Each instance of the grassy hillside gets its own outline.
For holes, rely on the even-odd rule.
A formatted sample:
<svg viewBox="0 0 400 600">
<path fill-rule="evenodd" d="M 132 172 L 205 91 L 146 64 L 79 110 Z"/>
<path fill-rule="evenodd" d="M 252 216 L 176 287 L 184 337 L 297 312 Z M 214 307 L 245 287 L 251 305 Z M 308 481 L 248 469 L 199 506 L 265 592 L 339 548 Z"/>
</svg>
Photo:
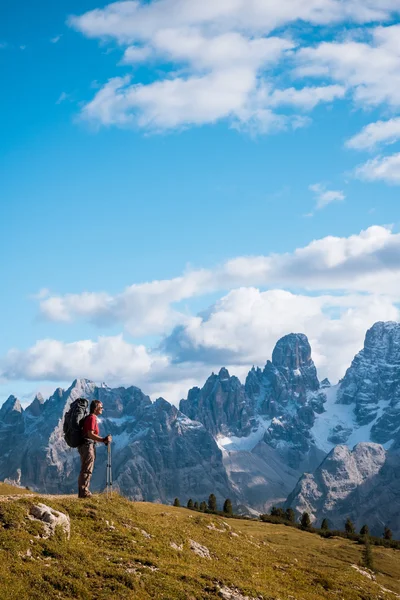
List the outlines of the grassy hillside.
<svg viewBox="0 0 400 600">
<path fill-rule="evenodd" d="M 199 600 L 209 598 L 262 598 L 266 600 L 315 600 L 319 599 L 370 600 L 399 598 L 392 590 L 400 595 L 400 551 L 382 548 L 373 548 L 375 566 L 378 571 L 376 583 L 351 566 L 360 564 L 362 547 L 345 539 L 323 539 L 318 536 L 280 525 L 223 518 L 178 508 L 147 503 L 133 503 L 116 495 L 111 501 L 100 495 L 83 501 L 73 497 L 28 496 L 0 501 L 0 597 L 9 600 L 22 600 L 26 598 L 65 599 Z M 59 531 L 51 540 L 41 539 L 42 524 L 29 520 L 27 514 L 30 504 L 43 502 L 56 509 L 69 514 L 71 521 L 71 538 L 68 542 Z M 191 540 L 209 549 L 210 558 L 199 557 L 190 547 Z M 0 493 L 10 494 L 2 488 Z"/>
</svg>

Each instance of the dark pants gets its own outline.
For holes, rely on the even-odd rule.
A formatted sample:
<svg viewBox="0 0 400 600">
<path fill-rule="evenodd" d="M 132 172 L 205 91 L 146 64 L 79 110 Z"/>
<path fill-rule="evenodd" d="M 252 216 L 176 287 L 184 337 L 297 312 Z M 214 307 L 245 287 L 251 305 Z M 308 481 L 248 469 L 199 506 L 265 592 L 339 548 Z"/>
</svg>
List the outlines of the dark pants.
<svg viewBox="0 0 400 600">
<path fill-rule="evenodd" d="M 77 448 L 80 455 L 81 463 L 81 468 L 78 480 L 78 496 L 82 499 L 91 495 L 89 490 L 90 482 L 92 476 L 96 454 L 95 444 L 91 441 L 87 440 Z"/>
</svg>

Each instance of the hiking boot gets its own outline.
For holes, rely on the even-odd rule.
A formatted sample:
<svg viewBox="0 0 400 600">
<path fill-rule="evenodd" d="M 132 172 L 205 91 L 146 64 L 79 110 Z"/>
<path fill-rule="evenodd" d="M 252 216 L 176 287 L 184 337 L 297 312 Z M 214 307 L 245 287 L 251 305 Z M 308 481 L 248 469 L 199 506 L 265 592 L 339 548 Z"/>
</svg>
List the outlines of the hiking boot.
<svg viewBox="0 0 400 600">
<path fill-rule="evenodd" d="M 87 493 L 78 495 L 78 498 L 83 499 L 91 498 L 92 497 L 92 493 L 90 492 L 85 492 Z"/>
</svg>

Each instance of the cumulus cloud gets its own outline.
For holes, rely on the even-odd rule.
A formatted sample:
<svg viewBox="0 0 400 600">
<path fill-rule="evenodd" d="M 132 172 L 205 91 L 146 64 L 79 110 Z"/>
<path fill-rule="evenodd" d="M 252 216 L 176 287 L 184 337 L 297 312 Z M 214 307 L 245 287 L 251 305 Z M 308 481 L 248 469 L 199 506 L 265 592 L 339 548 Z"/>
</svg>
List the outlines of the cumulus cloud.
<svg viewBox="0 0 400 600">
<path fill-rule="evenodd" d="M 328 190 L 324 185 L 320 183 L 309 185 L 309 189 L 315 193 L 316 197 L 316 210 L 321 209 L 325 207 L 329 204 L 336 201 L 342 201 L 346 198 L 343 192 L 338 190 Z"/>
<path fill-rule="evenodd" d="M 378 27 L 365 34 L 370 34 L 370 39 L 363 41 L 358 41 L 350 38 L 343 41 L 323 42 L 314 47 L 301 48 L 296 55 L 297 67 L 296 72 L 298 76 L 315 77 L 319 78 L 324 77 L 335 81 L 352 91 L 355 101 L 363 106 L 370 107 L 385 104 L 392 108 L 400 107 L 400 47 L 396 40 L 400 34 L 400 24 L 386 27 Z"/>
<path fill-rule="evenodd" d="M 25 351 L 14 349 L 10 350 L 0 363 L 0 371 L 3 377 L 9 380 L 17 379 L 59 381 L 85 377 L 97 380 L 107 379 L 112 382 L 131 382 L 137 378 L 151 371 L 156 371 L 166 365 L 167 359 L 160 356 L 152 356 L 143 345 L 134 345 L 125 341 L 122 335 L 110 337 L 100 337 L 98 341 L 86 340 L 69 343 L 65 343 L 51 339 L 40 340 L 32 347 Z"/>
<path fill-rule="evenodd" d="M 397 0 L 350 0 L 344 3 L 340 0 L 310 0 L 306 3 L 301 0 L 273 0 L 268 2 L 241 0 L 225 0 L 218 2 L 210 0 L 159 0 L 151 2 L 142 2 L 130 0 L 108 4 L 105 8 L 92 10 L 80 16 L 70 16 L 69 24 L 89 37 L 96 38 L 112 38 L 123 44 L 131 43 L 139 39 L 148 39 L 161 29 L 179 26 L 184 27 L 194 26 L 214 29 L 219 32 L 236 29 L 253 33 L 261 32 L 265 33 L 299 20 L 318 25 L 335 24 L 349 20 L 358 23 L 363 23 L 386 20 L 399 10 Z"/>
<path fill-rule="evenodd" d="M 384 181 L 385 183 L 400 185 L 400 153 L 395 154 L 383 157 L 378 156 L 357 167 L 355 171 L 356 177 L 366 181 Z"/>
<path fill-rule="evenodd" d="M 378 288 L 382 294 L 388 294 L 400 299 L 399 279 L 400 273 L 400 234 L 393 233 L 388 227 L 373 226 L 357 235 L 346 237 L 327 236 L 291 253 L 237 257 L 215 268 L 190 271 L 176 278 L 131 285 L 119 294 L 113 296 L 105 292 L 97 293 L 68 294 L 61 296 L 51 296 L 40 301 L 40 314 L 48 320 L 66 322 L 82 318 L 103 326 L 122 323 L 130 333 L 136 336 L 166 333 L 179 324 L 186 324 L 189 315 L 180 312 L 177 306 L 182 300 L 239 287 L 258 286 L 293 288 L 307 290 L 337 290 L 374 293 Z"/>
<path fill-rule="evenodd" d="M 313 356 L 321 378 L 327 376 L 334 382 L 343 375 L 354 355 L 362 346 L 366 329 L 378 320 L 399 320 L 399 311 L 392 299 L 386 296 L 352 294 L 311 296 L 275 289 L 262 292 L 258 289 L 249 287 L 233 290 L 200 315 L 191 317 L 165 337 L 157 349 L 151 349 L 125 341 L 124 336 L 100 337 L 97 341 L 85 340 L 69 343 L 49 339 L 41 340 L 26 350 L 11 349 L 0 361 L 0 375 L 4 380 L 51 381 L 69 381 L 81 376 L 111 385 L 137 385 L 154 398 L 161 396 L 177 404 L 193 385 L 202 386 L 211 372 L 225 366 L 243 381 L 252 364 L 263 366 L 271 357 L 274 346 L 279 338 L 291 332 L 302 332 L 308 336 L 313 350 Z"/>
<path fill-rule="evenodd" d="M 381 120 L 367 125 L 361 131 L 346 142 L 347 147 L 358 150 L 369 150 L 374 148 L 379 145 L 390 145 L 400 140 L 400 117 L 396 117 L 386 121 Z"/>
<path fill-rule="evenodd" d="M 234 127 L 265 133 L 307 125 L 307 119 L 281 111 L 293 110 L 312 111 L 317 104 L 344 98 L 348 88 L 356 88 L 354 95 L 361 97 L 370 83 L 371 74 L 366 66 L 371 56 L 375 80 L 370 96 L 374 97 L 375 87 L 379 87 L 381 95 L 390 103 L 396 95 L 396 81 L 389 84 L 390 94 L 377 84 L 377 64 L 383 61 L 384 74 L 397 77 L 395 31 L 389 27 L 375 28 L 370 42 L 326 42 L 316 47 L 298 49 L 297 44 L 284 29 L 298 20 L 317 26 L 335 25 L 342 22 L 361 24 L 387 20 L 399 10 L 395 0 L 384 0 L 380 3 L 355 0 L 344 3 L 338 0 L 292 0 L 268 2 L 233 0 L 215 3 L 210 0 L 158 0 L 153 2 L 119 1 L 68 19 L 69 25 L 88 37 L 116 42 L 125 50 L 120 64 L 131 65 L 150 61 L 172 65 L 163 76 L 159 70 L 153 82 L 133 83 L 129 77 L 112 77 L 83 108 L 82 117 L 99 125 L 126 127 L 133 126 L 159 131 L 227 119 Z M 298 74 L 317 75 L 322 79 L 318 86 L 278 86 L 277 67 L 285 67 L 293 59 L 297 62 Z M 332 85 L 326 85 L 326 78 L 337 79 Z"/>
<path fill-rule="evenodd" d="M 302 332 L 308 336 L 313 350 L 313 357 L 322 375 L 335 380 L 343 376 L 354 355 L 362 346 L 366 329 L 378 320 L 398 320 L 399 310 L 388 297 L 355 295 L 339 296 L 326 295 L 313 297 L 291 293 L 283 290 L 271 290 L 263 292 L 254 288 L 242 288 L 231 292 L 220 300 L 202 316 L 195 317 L 187 324 L 174 330 L 163 342 L 163 350 L 178 362 L 198 362 L 208 364 L 233 364 L 249 366 L 253 364 L 261 365 L 271 356 L 273 347 L 279 338 L 291 332 Z"/>
</svg>

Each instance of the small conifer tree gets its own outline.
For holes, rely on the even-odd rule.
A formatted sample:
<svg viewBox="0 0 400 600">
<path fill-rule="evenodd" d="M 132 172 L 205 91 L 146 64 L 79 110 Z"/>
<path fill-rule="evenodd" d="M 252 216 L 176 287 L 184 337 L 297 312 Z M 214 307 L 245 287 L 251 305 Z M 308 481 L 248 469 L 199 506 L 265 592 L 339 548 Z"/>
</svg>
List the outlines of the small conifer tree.
<svg viewBox="0 0 400 600">
<path fill-rule="evenodd" d="M 364 524 L 361 528 L 360 531 L 360 535 L 367 536 L 369 536 L 369 529 L 368 525 Z"/>
<path fill-rule="evenodd" d="M 286 520 L 293 523 L 295 522 L 295 513 L 293 509 L 292 508 L 288 508 L 287 510 L 286 508 L 285 516 Z"/>
<path fill-rule="evenodd" d="M 217 510 L 217 504 L 216 497 L 213 493 L 211 494 L 210 495 L 208 501 L 208 509 L 213 512 L 216 512 Z"/>
<path fill-rule="evenodd" d="M 325 517 L 322 521 L 321 526 L 321 530 L 326 531 L 330 530 L 329 529 L 328 521 Z"/>
<path fill-rule="evenodd" d="M 187 507 L 188 509 L 192 509 L 193 511 L 194 505 L 193 500 L 190 498 L 187 503 Z"/>
<path fill-rule="evenodd" d="M 228 515 L 232 515 L 233 513 L 232 503 L 230 499 L 229 498 L 225 500 L 223 507 L 223 512 Z"/>
<path fill-rule="evenodd" d="M 392 540 L 393 536 L 391 529 L 389 529 L 386 525 L 384 529 L 383 538 L 386 540 Z"/>
<path fill-rule="evenodd" d="M 364 538 L 364 548 L 362 554 L 362 559 L 363 565 L 367 568 L 371 570 L 374 570 L 373 558 L 372 552 L 369 535 L 365 535 Z"/>
<path fill-rule="evenodd" d="M 194 510 L 199 510 L 199 504 L 196 500 L 194 503 L 193 509 L 194 507 Z"/>
<path fill-rule="evenodd" d="M 205 512 L 207 508 L 207 505 L 205 501 L 202 501 L 199 508 L 201 512 Z"/>
<path fill-rule="evenodd" d="M 355 527 L 353 523 L 349 517 L 348 517 L 345 523 L 345 530 L 347 534 L 355 534 Z"/>
<path fill-rule="evenodd" d="M 300 523 L 302 528 L 306 529 L 310 527 L 311 526 L 311 522 L 310 517 L 308 512 L 304 512 L 301 517 Z"/>
<path fill-rule="evenodd" d="M 173 506 L 178 507 L 182 506 L 180 504 L 180 503 L 179 499 L 177 497 L 174 499 Z"/>
</svg>

